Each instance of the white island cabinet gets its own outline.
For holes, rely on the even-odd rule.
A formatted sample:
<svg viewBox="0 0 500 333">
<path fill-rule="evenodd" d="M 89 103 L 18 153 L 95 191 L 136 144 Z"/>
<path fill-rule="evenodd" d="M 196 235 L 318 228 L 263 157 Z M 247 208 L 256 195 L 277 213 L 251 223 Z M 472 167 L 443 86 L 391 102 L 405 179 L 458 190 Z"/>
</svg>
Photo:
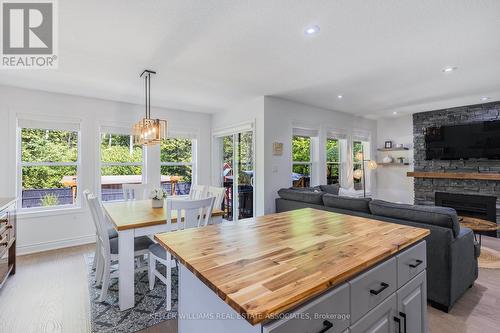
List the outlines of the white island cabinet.
<svg viewBox="0 0 500 333">
<path fill-rule="evenodd" d="M 424 238 L 430 232 L 422 229 L 309 209 L 254 218 L 252 222 L 233 225 L 219 225 L 169 234 L 155 235 L 156 239 L 179 260 L 178 333 L 224 333 L 339 333 L 386 332 L 427 333 L 426 294 L 426 246 Z"/>
</svg>

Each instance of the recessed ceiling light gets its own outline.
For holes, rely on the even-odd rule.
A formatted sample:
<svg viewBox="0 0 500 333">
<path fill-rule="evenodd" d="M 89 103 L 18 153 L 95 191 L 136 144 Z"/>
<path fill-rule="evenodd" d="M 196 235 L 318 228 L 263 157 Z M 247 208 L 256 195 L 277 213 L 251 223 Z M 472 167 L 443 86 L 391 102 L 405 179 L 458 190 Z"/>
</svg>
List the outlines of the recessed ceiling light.
<svg viewBox="0 0 500 333">
<path fill-rule="evenodd" d="M 399 113 L 395 111 L 394 110 L 393 115 L 397 115 Z"/>
<path fill-rule="evenodd" d="M 445 67 L 441 70 L 445 73 L 449 73 L 454 71 L 458 69 L 458 67 L 454 66 L 448 66 L 446 67 Z"/>
<path fill-rule="evenodd" d="M 314 35 L 318 33 L 319 33 L 320 29 L 321 28 L 317 25 L 311 25 L 313 26 L 308 26 L 304 31 L 306 35 Z"/>
<path fill-rule="evenodd" d="M 479 99 L 482 101 L 487 101 L 491 99 L 491 97 L 485 96 L 484 96 Z"/>
<path fill-rule="evenodd" d="M 343 97 L 343 95 L 337 95 L 338 100 L 339 99 L 342 99 Z"/>
</svg>

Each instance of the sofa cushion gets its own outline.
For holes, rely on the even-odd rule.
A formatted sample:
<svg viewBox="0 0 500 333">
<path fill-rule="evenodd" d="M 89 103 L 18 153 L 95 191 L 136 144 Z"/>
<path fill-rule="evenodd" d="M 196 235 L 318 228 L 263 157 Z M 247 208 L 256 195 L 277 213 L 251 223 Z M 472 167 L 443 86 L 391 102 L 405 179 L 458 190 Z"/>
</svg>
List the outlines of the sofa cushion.
<svg viewBox="0 0 500 333">
<path fill-rule="evenodd" d="M 280 189 L 277 194 L 282 198 L 287 200 L 298 201 L 307 203 L 323 205 L 322 197 L 325 192 L 318 191 L 311 191 L 292 189 Z"/>
<path fill-rule="evenodd" d="M 320 185 L 320 188 L 323 192 L 331 194 L 338 195 L 339 193 L 340 185 L 338 184 L 333 184 L 331 185 Z"/>
<path fill-rule="evenodd" d="M 322 192 L 320 186 L 317 186 L 313 187 L 291 187 L 288 189 L 293 190 L 299 191 L 312 192 Z"/>
<path fill-rule="evenodd" d="M 400 204 L 379 200 L 372 200 L 369 205 L 372 214 L 382 216 L 417 222 L 425 224 L 429 224 L 451 229 L 455 238 L 459 234 L 460 230 L 457 213 L 453 208 L 432 206 Z"/>
<path fill-rule="evenodd" d="M 325 206 L 330 207 L 343 209 L 361 212 L 370 213 L 369 204 L 372 198 L 359 198 L 340 196 L 332 194 L 323 194 L 323 202 Z"/>
</svg>

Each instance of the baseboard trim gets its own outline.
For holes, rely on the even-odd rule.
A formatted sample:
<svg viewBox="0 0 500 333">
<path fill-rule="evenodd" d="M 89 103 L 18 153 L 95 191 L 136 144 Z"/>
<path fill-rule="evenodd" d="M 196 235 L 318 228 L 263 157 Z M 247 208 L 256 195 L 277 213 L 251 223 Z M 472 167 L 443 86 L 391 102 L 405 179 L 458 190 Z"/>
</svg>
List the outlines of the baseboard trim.
<svg viewBox="0 0 500 333">
<path fill-rule="evenodd" d="M 88 235 L 84 236 L 53 241 L 43 242 L 32 244 L 20 246 L 16 248 L 17 255 L 24 255 L 52 250 L 87 244 L 95 243 L 96 239 L 96 235 Z"/>
</svg>

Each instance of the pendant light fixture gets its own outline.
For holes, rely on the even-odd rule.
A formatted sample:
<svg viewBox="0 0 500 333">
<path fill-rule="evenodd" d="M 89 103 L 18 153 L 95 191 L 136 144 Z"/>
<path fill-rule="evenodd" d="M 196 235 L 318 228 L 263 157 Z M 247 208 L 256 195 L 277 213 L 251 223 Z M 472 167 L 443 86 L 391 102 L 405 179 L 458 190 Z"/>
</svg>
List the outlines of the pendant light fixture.
<svg viewBox="0 0 500 333">
<path fill-rule="evenodd" d="M 143 145 L 153 145 L 158 144 L 166 137 L 167 131 L 167 120 L 151 119 L 151 105 L 150 101 L 151 89 L 151 75 L 157 72 L 150 70 L 145 70 L 141 73 L 140 78 L 144 78 L 145 84 L 145 117 L 133 126 L 132 132 L 134 144 Z"/>
</svg>

